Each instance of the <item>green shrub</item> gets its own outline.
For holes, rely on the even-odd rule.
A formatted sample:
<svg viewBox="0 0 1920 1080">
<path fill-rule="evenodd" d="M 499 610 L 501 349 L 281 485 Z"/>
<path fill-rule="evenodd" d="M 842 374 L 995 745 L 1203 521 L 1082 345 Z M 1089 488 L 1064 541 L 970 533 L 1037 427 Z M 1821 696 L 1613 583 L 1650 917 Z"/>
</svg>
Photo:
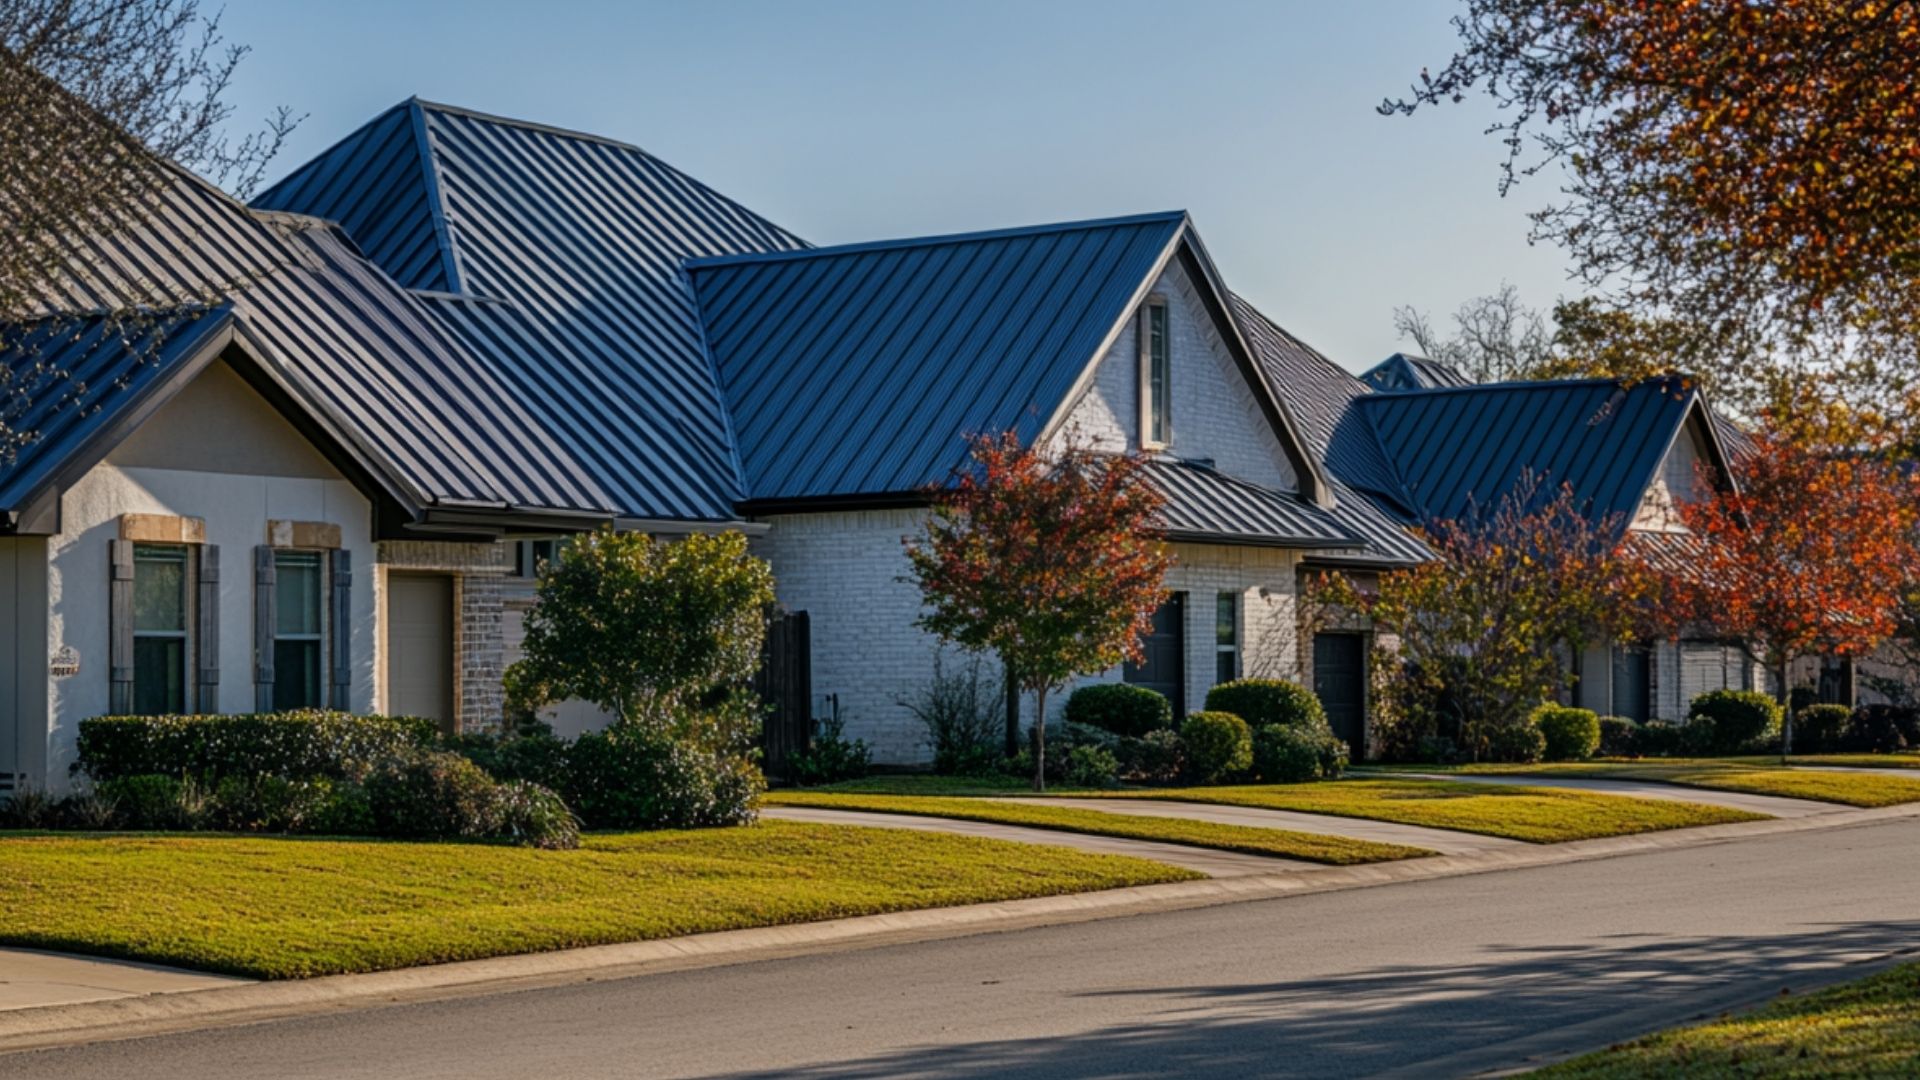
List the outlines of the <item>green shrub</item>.
<svg viewBox="0 0 1920 1080">
<path fill-rule="evenodd" d="M 932 679 L 913 694 L 895 699 L 923 724 L 932 753 L 933 772 L 944 775 L 988 775 L 998 770 L 1004 757 L 1006 709 L 1003 683 L 984 674 L 982 657 L 970 655 L 964 668 L 949 671 L 944 654 L 936 654 Z"/>
<path fill-rule="evenodd" d="M 1065 720 L 1098 728 L 1121 736 L 1142 737 L 1156 730 L 1170 729 L 1174 723 L 1171 702 L 1162 694 L 1144 687 L 1123 683 L 1104 683 L 1083 686 L 1073 691 L 1067 699 L 1063 715 Z"/>
<path fill-rule="evenodd" d="M 1252 750 L 1254 770 L 1261 780 L 1271 783 L 1291 783 L 1338 778 L 1347 763 L 1348 747 L 1327 729 L 1308 726 L 1268 725 L 1253 732 Z"/>
<path fill-rule="evenodd" d="M 1546 750 L 1546 736 L 1529 720 L 1524 722 L 1493 729 L 1488 733 L 1487 744 L 1488 759 L 1495 762 L 1510 763 L 1531 763 L 1540 761 Z"/>
<path fill-rule="evenodd" d="M 844 736 L 844 724 L 838 715 L 820 722 L 808 748 L 793 755 L 788 762 L 789 775 L 793 783 L 799 786 L 812 786 L 865 777 L 871 768 L 871 753 L 863 740 L 847 740 Z"/>
<path fill-rule="evenodd" d="M 96 782 L 140 775 L 191 777 L 210 784 L 228 776 L 352 779 L 382 760 L 432 744 L 435 736 L 435 723 L 420 718 L 360 716 L 317 709 L 274 714 L 97 717 L 80 722 L 78 737 L 78 767 Z"/>
<path fill-rule="evenodd" d="M 1578 761 L 1591 757 L 1600 745 L 1601 735 L 1599 720 L 1594 711 L 1551 704 L 1543 704 L 1532 711 L 1528 722 L 1539 729 L 1544 741 L 1543 757 L 1549 761 Z"/>
<path fill-rule="evenodd" d="M 116 808 L 116 823 L 119 827 L 134 830 L 179 831 L 203 827 L 206 817 L 207 800 L 190 780 L 160 775 L 135 775 L 102 782 L 95 786 L 95 791 Z"/>
<path fill-rule="evenodd" d="M 580 823 L 560 795 L 547 788 L 527 781 L 514 781 L 500 785 L 497 796 L 499 801 L 498 836 L 524 845 L 551 850 L 570 850 L 578 847 Z"/>
<path fill-rule="evenodd" d="M 1106 788 L 1117 786 L 1118 761 L 1114 753 L 1103 747 L 1089 744 L 1073 745 L 1065 755 L 1066 762 L 1063 778 L 1066 784 L 1079 787 Z"/>
<path fill-rule="evenodd" d="M 232 831 L 248 831 L 294 833 L 318 831 L 316 824 L 328 817 L 335 787 L 352 785 L 350 781 L 337 781 L 326 778 L 298 779 L 267 775 L 255 777 L 230 776 L 220 781 L 212 793 L 210 814 L 214 827 Z M 361 834 L 370 834 L 374 830 L 369 825 Z"/>
<path fill-rule="evenodd" d="M 1326 727 L 1327 720 L 1319 699 L 1306 688 L 1285 680 L 1246 678 L 1216 685 L 1209 690 L 1206 700 L 1206 710 L 1231 713 L 1240 717 L 1255 729 L 1272 725 Z"/>
<path fill-rule="evenodd" d="M 1854 752 L 1889 753 L 1906 749 L 1914 741 L 1910 736 L 1915 712 L 1909 707 L 1885 704 L 1863 705 L 1853 713 L 1844 741 L 1844 749 Z"/>
<path fill-rule="evenodd" d="M 1761 692 L 1736 690 L 1712 690 L 1696 696 L 1689 706 L 1689 723 L 1704 723 L 1705 752 L 1713 754 L 1735 754 L 1754 747 L 1779 734 L 1783 709 L 1771 698 Z"/>
<path fill-rule="evenodd" d="M 1201 783 L 1222 782 L 1252 767 L 1252 748 L 1251 731 L 1246 721 L 1235 714 L 1215 711 L 1200 711 L 1188 715 L 1180 728 L 1180 738 L 1185 748 L 1188 770 Z"/>
<path fill-rule="evenodd" d="M 52 829 L 58 826 L 58 801 L 40 788 L 18 787 L 8 794 L 5 801 L 0 803 L 0 828 L 26 830 Z"/>
<path fill-rule="evenodd" d="M 1137 739 L 1121 739 L 1115 750 L 1122 776 L 1149 783 L 1170 783 L 1178 779 L 1185 770 L 1185 751 L 1178 732 L 1169 729 L 1151 732 Z"/>
<path fill-rule="evenodd" d="M 363 787 L 373 831 L 378 835 L 412 839 L 509 839 L 537 847 L 566 848 L 577 846 L 578 826 L 558 794 L 524 781 L 500 784 L 467 758 L 448 751 L 427 751 L 391 759 L 370 773 Z M 317 785 L 305 785 L 297 795 L 304 819 L 327 806 L 327 793 Z"/>
<path fill-rule="evenodd" d="M 1641 726 L 1629 717 L 1605 716 L 1598 719 L 1600 740 L 1598 752 L 1605 757 L 1633 757 L 1645 753 L 1640 744 Z"/>
<path fill-rule="evenodd" d="M 1793 750 L 1797 753 L 1815 753 L 1832 752 L 1841 749 L 1854 711 L 1841 704 L 1811 704 L 1801 709 L 1795 716 L 1793 726 Z"/>
<path fill-rule="evenodd" d="M 569 741 L 554 736 L 545 724 L 504 735 L 482 734 L 464 734 L 442 738 L 440 746 L 468 758 L 497 780 L 504 782 L 523 780 L 557 790 L 564 788 Z"/>
<path fill-rule="evenodd" d="M 605 731 L 582 734 L 570 747 L 566 800 L 587 827 L 635 829 L 682 828 L 743 824 L 753 821 L 755 803 L 765 784 L 758 769 L 743 757 L 704 750 L 689 740 L 672 738 L 632 724 L 616 724 Z"/>
</svg>

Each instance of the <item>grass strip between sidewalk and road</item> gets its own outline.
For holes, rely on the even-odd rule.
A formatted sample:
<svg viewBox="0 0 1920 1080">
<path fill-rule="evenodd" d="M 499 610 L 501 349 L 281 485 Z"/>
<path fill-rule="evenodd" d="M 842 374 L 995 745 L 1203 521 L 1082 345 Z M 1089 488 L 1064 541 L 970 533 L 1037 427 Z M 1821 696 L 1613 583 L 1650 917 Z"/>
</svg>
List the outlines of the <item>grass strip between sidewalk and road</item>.
<svg viewBox="0 0 1920 1080">
<path fill-rule="evenodd" d="M 281 979 L 378 970 L 692 934 L 1197 879 L 1205 875 L 1147 860 L 945 834 L 767 821 L 746 827 L 587 836 L 577 852 L 474 843 L 417 843 L 194 834 L 0 835 L 0 944 L 132 959 L 258 978 Z"/>
<path fill-rule="evenodd" d="M 1422 768 L 1417 771 L 1453 774 L 1469 780 L 1473 775 L 1535 776 L 1548 783 L 1554 776 L 1647 781 L 1689 787 L 1810 800 L 1867 808 L 1920 802 L 1920 778 L 1901 775 L 1893 769 L 1884 773 L 1826 771 L 1759 764 L 1757 759 L 1654 759 L 1525 765 L 1491 764 Z"/>
<path fill-rule="evenodd" d="M 1442 780 L 1356 779 L 1306 784 L 1199 787 L 1098 792 L 1099 797 L 1157 799 L 1306 812 L 1455 830 L 1539 843 L 1550 843 L 1764 819 L 1767 815 L 1676 800 L 1668 801 L 1547 787 L 1483 784 Z"/>
<path fill-rule="evenodd" d="M 1799 997 L 1783 998 L 1749 1013 L 1656 1034 L 1529 1074 L 1547 1080 L 1640 1080 L 1644 1078 L 1754 1077 L 1784 1080 L 1903 1078 L 1920 1074 L 1920 965 L 1908 964 L 1868 978 Z"/>
<path fill-rule="evenodd" d="M 928 816 L 1166 843 L 1345 866 L 1434 855 L 1433 850 L 1276 828 L 1237 825 L 1169 817 L 1149 817 L 1108 813 L 1074 807 L 1050 806 L 1041 798 L 1009 802 L 958 797 L 845 793 L 817 791 L 770 792 L 766 802 L 773 805 Z"/>
</svg>

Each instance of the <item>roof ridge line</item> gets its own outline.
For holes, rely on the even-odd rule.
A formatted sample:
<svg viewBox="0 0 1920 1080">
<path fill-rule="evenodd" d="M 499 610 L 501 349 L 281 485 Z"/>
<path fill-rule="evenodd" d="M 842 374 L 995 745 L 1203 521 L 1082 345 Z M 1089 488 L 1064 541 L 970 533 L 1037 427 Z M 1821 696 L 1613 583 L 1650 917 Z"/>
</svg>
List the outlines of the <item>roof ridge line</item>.
<svg viewBox="0 0 1920 1080">
<path fill-rule="evenodd" d="M 472 108 L 433 101 L 415 95 L 409 98 L 404 104 L 418 111 L 431 110 L 465 117 L 484 122 L 526 129 L 573 139 L 598 143 L 636 152 L 651 157 L 657 156 L 637 145 L 590 132 L 486 112 Z"/>
<path fill-rule="evenodd" d="M 728 266 L 934 246 L 1139 224 L 1182 221 L 1188 216 L 1185 210 L 1174 210 L 1112 217 L 913 237 L 883 239 L 787 251 L 743 253 L 731 255 L 709 256 L 683 260 L 683 269 L 690 271 Z"/>
</svg>

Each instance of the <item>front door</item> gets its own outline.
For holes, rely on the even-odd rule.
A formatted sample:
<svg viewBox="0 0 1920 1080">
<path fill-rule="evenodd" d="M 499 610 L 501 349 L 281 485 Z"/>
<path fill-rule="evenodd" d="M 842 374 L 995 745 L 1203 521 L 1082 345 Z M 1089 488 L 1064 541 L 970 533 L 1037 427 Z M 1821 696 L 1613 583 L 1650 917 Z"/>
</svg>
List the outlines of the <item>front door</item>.
<svg viewBox="0 0 1920 1080">
<path fill-rule="evenodd" d="M 1174 592 L 1154 613 L 1152 630 L 1141 638 L 1143 659 L 1140 663 L 1128 662 L 1123 666 L 1123 677 L 1125 682 L 1157 691 L 1170 699 L 1176 719 L 1184 716 L 1185 605 L 1186 593 Z"/>
<path fill-rule="evenodd" d="M 1364 635 L 1357 633 L 1329 633 L 1316 633 L 1313 644 L 1314 690 L 1322 705 L 1335 735 L 1347 743 L 1352 757 L 1357 760 L 1365 756 L 1366 659 Z"/>
<path fill-rule="evenodd" d="M 1651 717 L 1651 687 L 1650 654 L 1646 647 L 1621 644 L 1614 644 L 1612 654 L 1611 689 L 1613 714 L 1645 724 Z"/>
<path fill-rule="evenodd" d="M 450 732 L 454 725 L 453 584 L 450 576 L 392 573 L 387 578 L 387 638 L 386 643 L 387 711 L 392 715 L 426 717 L 437 721 Z"/>
</svg>

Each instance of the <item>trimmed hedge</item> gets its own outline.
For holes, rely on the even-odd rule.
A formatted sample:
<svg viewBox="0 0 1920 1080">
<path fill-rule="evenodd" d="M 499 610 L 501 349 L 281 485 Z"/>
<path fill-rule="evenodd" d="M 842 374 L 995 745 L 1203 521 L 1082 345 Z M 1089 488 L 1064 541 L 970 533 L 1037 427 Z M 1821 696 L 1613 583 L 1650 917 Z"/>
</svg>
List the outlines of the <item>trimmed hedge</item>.
<svg viewBox="0 0 1920 1080">
<path fill-rule="evenodd" d="M 1208 691 L 1205 704 L 1208 711 L 1225 712 L 1238 716 L 1255 729 L 1272 725 L 1326 727 L 1327 721 L 1322 705 L 1312 692 L 1294 682 L 1278 679 L 1245 678 L 1216 685 Z"/>
<path fill-rule="evenodd" d="M 1631 718 L 1618 716 L 1602 716 L 1597 719 L 1600 738 L 1598 753 L 1608 757 L 1627 757 L 1638 756 L 1644 752 L 1640 743 L 1641 726 Z"/>
<path fill-rule="evenodd" d="M 1756 691 L 1715 690 L 1696 695 L 1689 707 L 1689 725 L 1702 724 L 1706 751 L 1715 754 L 1733 754 L 1754 748 L 1780 733 L 1783 709 L 1770 696 Z"/>
<path fill-rule="evenodd" d="M 1349 754 L 1346 744 L 1325 727 L 1277 725 L 1269 725 L 1254 731 L 1252 738 L 1253 767 L 1260 779 L 1270 783 L 1296 783 L 1321 779 L 1337 779 L 1346 766 Z"/>
<path fill-rule="evenodd" d="M 1853 718 L 1853 710 L 1842 704 L 1812 704 L 1803 708 L 1795 715 L 1793 723 L 1793 749 L 1795 753 L 1817 753 L 1837 751 L 1841 749 Z"/>
<path fill-rule="evenodd" d="M 1530 716 L 1530 722 L 1538 728 L 1544 739 L 1544 758 L 1549 761 L 1578 761 L 1591 757 L 1601 744 L 1600 718 L 1591 710 L 1561 706 L 1556 704 L 1544 704 L 1535 708 Z"/>
<path fill-rule="evenodd" d="M 1070 693 L 1064 708 L 1064 719 L 1072 723 L 1089 725 L 1125 737 L 1143 737 L 1153 731 L 1170 729 L 1174 723 L 1171 703 L 1163 694 L 1141 686 L 1123 683 L 1104 683 L 1083 686 Z"/>
<path fill-rule="evenodd" d="M 81 721 L 78 736 L 78 767 L 96 782 L 141 775 L 187 776 L 211 784 L 229 776 L 357 779 L 382 760 L 431 746 L 438 733 L 434 721 L 415 717 L 359 716 L 319 709 L 272 714 L 137 716 L 106 716 Z"/>
<path fill-rule="evenodd" d="M 1187 767 L 1196 779 L 1203 783 L 1213 783 L 1228 779 L 1251 768 L 1253 763 L 1251 730 L 1245 720 L 1235 714 L 1218 711 L 1199 711 L 1187 716 L 1180 729 L 1181 741 L 1185 749 Z"/>
</svg>

